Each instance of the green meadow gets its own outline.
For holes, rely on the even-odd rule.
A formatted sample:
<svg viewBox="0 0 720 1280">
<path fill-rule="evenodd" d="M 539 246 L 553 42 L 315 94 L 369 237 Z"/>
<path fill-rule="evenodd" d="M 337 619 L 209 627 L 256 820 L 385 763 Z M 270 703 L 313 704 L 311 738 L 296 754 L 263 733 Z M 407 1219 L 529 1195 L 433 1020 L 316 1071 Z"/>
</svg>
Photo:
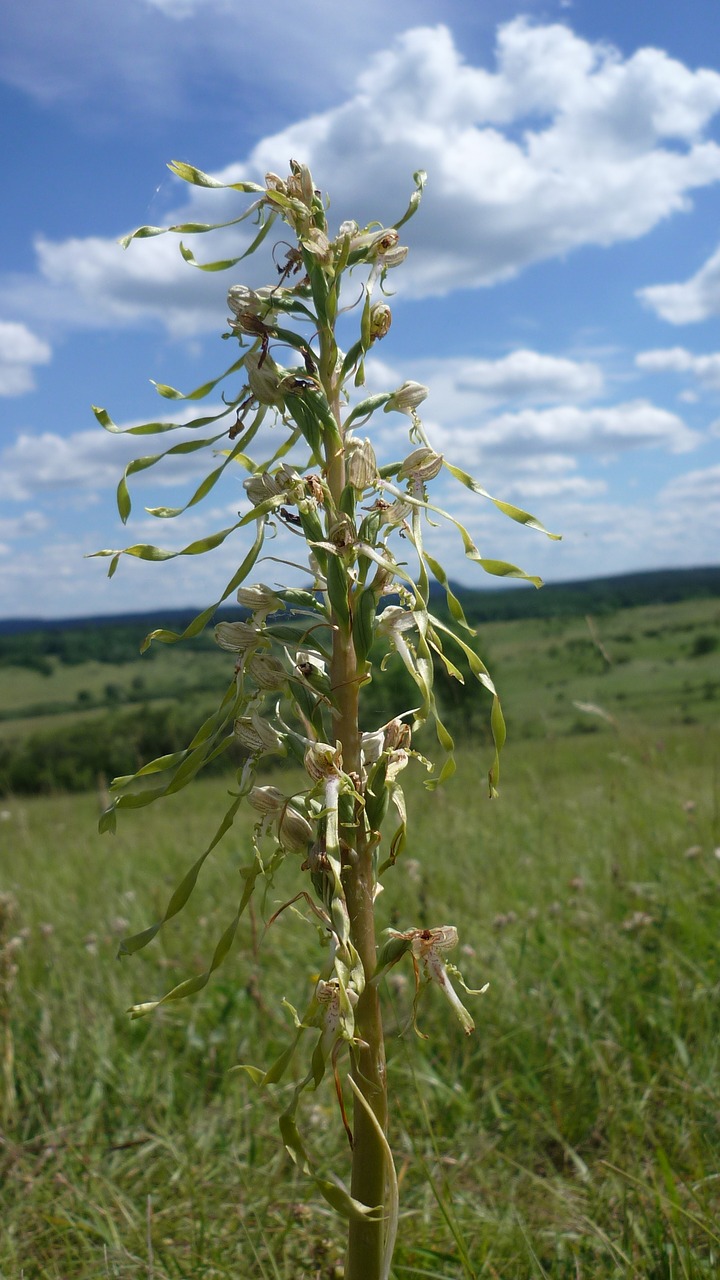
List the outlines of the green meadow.
<svg viewBox="0 0 720 1280">
<path fill-rule="evenodd" d="M 469 1001 L 478 1029 L 467 1038 L 434 988 L 419 1004 L 420 1039 L 412 1029 L 412 970 L 393 969 L 387 984 L 387 1024 L 393 1148 L 401 1187 L 401 1221 L 393 1279 L 695 1280 L 720 1274 L 720 734 L 720 600 L 716 597 L 571 616 L 481 622 L 478 646 L 501 687 L 509 728 L 498 801 L 488 801 L 485 780 L 490 756 L 484 696 L 443 685 L 440 692 L 459 741 L 457 776 L 440 792 L 424 791 L 419 766 L 409 785 L 410 840 L 378 904 L 382 924 L 399 928 L 455 923 L 462 943 L 455 959 L 470 987 L 491 986 Z M 234 778 L 219 774 L 120 822 L 116 836 L 96 834 L 103 782 L 75 793 L 24 794 L 7 786 L 0 802 L 0 1275 L 4 1280 L 213 1279 L 340 1280 L 344 1227 L 287 1159 L 276 1126 L 294 1080 L 259 1093 L 239 1064 L 268 1065 L 290 1039 L 293 1019 L 284 1001 L 300 1007 L 312 990 L 318 952 L 314 925 L 302 905 L 266 922 L 298 890 L 298 873 L 287 862 L 242 921 L 230 956 L 199 995 L 132 1022 L 126 1008 L 204 970 L 240 896 L 251 819 L 242 815 L 208 861 L 188 906 L 141 954 L 117 961 L 119 939 L 159 918 L 173 888 L 212 836 Z M 200 716 L 228 676 L 227 657 L 203 645 L 139 660 L 66 662 L 51 654 L 43 669 L 0 667 L 1 728 L 7 753 L 44 735 L 61 749 L 64 733 L 178 704 Z M 306 1098 L 300 1126 L 321 1168 L 346 1176 L 348 1151 L 331 1079 Z"/>
</svg>

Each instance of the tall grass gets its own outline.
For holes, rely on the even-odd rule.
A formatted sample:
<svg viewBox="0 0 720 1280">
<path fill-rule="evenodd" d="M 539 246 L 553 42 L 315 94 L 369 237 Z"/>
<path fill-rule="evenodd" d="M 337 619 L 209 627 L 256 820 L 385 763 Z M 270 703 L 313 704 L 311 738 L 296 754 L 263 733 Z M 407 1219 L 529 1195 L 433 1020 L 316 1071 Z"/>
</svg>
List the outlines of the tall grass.
<svg viewBox="0 0 720 1280">
<path fill-rule="evenodd" d="M 383 895 L 386 923 L 401 927 L 457 922 L 465 949 L 461 964 L 470 986 L 492 985 L 475 1007 L 478 1033 L 467 1040 L 429 993 L 419 1009 L 419 1027 L 433 1033 L 427 1044 L 411 1031 L 412 975 L 393 975 L 389 1075 L 400 1124 L 391 1135 L 404 1195 L 395 1277 L 585 1280 L 695 1280 L 720 1271 L 720 1119 L 717 909 L 720 896 L 718 738 L 696 725 L 623 737 L 602 724 L 598 734 L 523 742 L 507 749 L 501 801 L 485 800 L 481 759 L 466 749 L 455 782 L 438 794 L 419 791 L 404 871 Z M 205 992 L 192 1003 L 166 1006 L 150 1021 L 128 1022 L 125 1008 L 205 966 L 239 891 L 238 867 L 246 860 L 242 824 L 225 840 L 197 889 L 193 909 L 131 962 L 114 959 L 120 934 L 148 924 L 206 839 L 225 784 L 213 779 L 124 824 L 116 838 L 94 836 L 95 796 L 4 801 L 0 823 L 0 889 L 15 896 L 16 976 L 3 994 L 13 1036 L 15 1100 L 6 1087 L 0 1165 L 0 1276 L 28 1278 L 169 1277 L 338 1277 L 342 1234 L 282 1155 L 271 1120 L 244 1074 L 230 1070 L 240 1062 L 267 1062 L 286 1040 L 285 992 L 297 998 L 298 972 L 312 985 L 313 927 L 290 911 L 266 932 L 261 914 L 244 921 L 236 948 Z M 309 1142 L 336 1167 L 345 1159 L 333 1114 L 334 1090 L 322 1088 L 309 1112 Z M 266 896 L 265 919 L 286 896 L 281 878 Z"/>
</svg>

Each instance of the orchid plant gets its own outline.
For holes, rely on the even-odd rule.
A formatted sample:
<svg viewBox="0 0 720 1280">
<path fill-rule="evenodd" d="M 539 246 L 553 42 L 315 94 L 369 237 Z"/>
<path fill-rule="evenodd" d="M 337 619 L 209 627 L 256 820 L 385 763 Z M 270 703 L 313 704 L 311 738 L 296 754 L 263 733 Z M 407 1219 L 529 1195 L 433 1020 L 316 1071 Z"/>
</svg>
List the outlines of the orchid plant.
<svg viewBox="0 0 720 1280">
<path fill-rule="evenodd" d="M 316 919 L 327 954 L 301 1014 L 294 1010 L 291 1043 L 269 1068 L 244 1067 L 260 1090 L 294 1079 L 279 1125 L 287 1152 L 349 1225 L 345 1280 L 388 1280 L 398 1220 L 397 1184 L 388 1137 L 388 1101 L 381 1001 L 384 975 L 407 957 L 414 969 L 417 1000 L 430 984 L 440 989 L 468 1035 L 475 1026 L 455 987 L 465 983 L 446 957 L 458 942 L 454 926 L 417 926 L 376 937 L 376 903 L 383 879 L 402 857 L 408 820 L 401 776 L 411 764 L 427 771 L 427 788 L 446 781 L 454 771 L 453 742 L 432 693 L 434 662 L 462 682 L 464 667 L 489 693 L 493 747 L 488 790 L 495 797 L 505 729 L 500 702 L 447 574 L 425 544 L 425 526 L 447 520 L 459 534 L 466 556 L 491 575 L 529 577 L 514 565 L 484 558 L 460 521 L 430 500 L 428 487 L 443 472 L 517 522 L 548 532 L 528 513 L 487 493 L 471 476 L 434 450 L 418 413 L 428 389 L 411 380 L 383 393 L 364 394 L 366 356 L 392 325 L 385 283 L 408 255 L 398 233 L 419 204 L 426 175 L 417 172 L 408 208 L 394 225 L 342 223 L 332 236 L 325 203 L 305 165 L 292 161 L 286 179 L 268 172 L 263 186 L 244 181 L 225 184 L 183 162 L 169 166 L 176 176 L 202 188 L 224 188 L 252 200 L 230 223 L 140 227 L 122 243 L 168 232 L 197 235 L 255 218 L 257 232 L 239 257 L 201 263 L 181 240 L 180 253 L 192 267 L 205 271 L 229 270 L 261 246 L 276 223 L 286 224 L 272 251 L 278 277 L 265 287 L 231 286 L 227 340 L 240 349 L 229 369 L 188 394 L 158 383 L 159 396 L 172 401 L 201 401 L 224 380 L 240 381 L 217 411 L 182 422 L 159 421 L 123 429 L 132 436 L 180 433 L 181 443 L 127 465 L 116 496 L 124 523 L 131 512 L 128 478 L 172 455 L 208 450 L 216 460 L 184 507 L 149 509 L 161 521 L 174 519 L 206 497 L 227 471 L 244 471 L 245 501 L 235 523 L 173 552 L 144 543 L 95 553 L 110 558 L 110 576 L 123 555 L 151 561 L 202 554 L 251 532 L 226 589 L 181 632 L 154 630 L 143 642 L 172 644 L 198 636 L 232 595 L 245 610 L 242 621 L 219 621 L 214 635 L 230 664 L 228 688 L 185 750 L 156 759 L 131 776 L 115 778 L 100 830 L 114 831 L 118 810 L 139 808 L 180 790 L 233 743 L 243 750 L 235 790 L 215 833 L 170 897 L 162 918 L 122 943 L 121 954 L 137 953 L 186 905 L 206 861 L 245 804 L 257 815 L 239 903 L 204 972 L 130 1011 L 134 1018 L 201 990 L 229 952 L 242 916 L 259 884 L 271 882 L 283 859 L 297 867 L 298 893 L 290 900 Z M 300 1133 L 298 1114 L 303 1091 L 316 1088 L 331 1071 L 351 1154 L 350 1185 L 319 1167 Z M 398 657 L 417 687 L 416 707 L 397 710 L 383 725 L 365 724 L 362 696 L 376 665 Z M 283 533 L 296 541 L 303 586 L 247 585 L 268 536 Z M 306 783 L 291 795 L 262 780 L 263 763 L 276 754 L 301 762 Z M 387 446 L 381 413 L 406 415 L 409 439 L 404 457 L 379 465 Z M 439 757 L 435 765 L 413 747 L 413 735 L 427 722 L 434 726 Z M 281 440 L 270 456 L 257 462 L 247 450 L 263 442 L 270 423 Z M 448 609 L 441 618 L 431 611 L 430 576 L 444 589 Z M 338 325 L 346 332 L 354 311 L 359 322 L 353 341 L 341 351 Z M 120 432 L 104 409 L 93 410 L 106 431 Z"/>
</svg>

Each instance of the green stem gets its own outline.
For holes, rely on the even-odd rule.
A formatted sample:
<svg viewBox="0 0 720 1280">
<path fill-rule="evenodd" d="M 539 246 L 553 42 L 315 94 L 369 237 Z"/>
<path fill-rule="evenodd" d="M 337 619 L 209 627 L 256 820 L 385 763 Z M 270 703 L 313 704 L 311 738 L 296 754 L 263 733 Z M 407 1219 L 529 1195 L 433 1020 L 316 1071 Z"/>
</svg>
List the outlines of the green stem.
<svg viewBox="0 0 720 1280">
<path fill-rule="evenodd" d="M 353 1052 L 352 1077 L 385 1132 L 387 1125 L 387 1088 L 384 1038 L 378 989 L 368 983 L 376 968 L 373 856 L 360 827 L 343 829 L 348 848 L 343 859 L 343 880 L 350 922 L 350 936 L 365 969 L 366 985 L 355 1009 L 356 1035 L 363 1045 Z M 338 711 L 335 731 L 342 746 L 344 772 L 360 775 L 359 673 L 351 635 L 335 616 L 330 677 Z M 355 1099 L 353 1119 L 352 1195 L 367 1206 L 386 1208 L 386 1157 L 377 1131 L 365 1108 Z M 382 1280 L 384 1244 L 386 1225 L 384 1220 L 350 1221 L 345 1280 Z M 329 357 L 335 345 L 332 333 L 321 332 L 321 369 L 326 392 L 340 431 L 340 401 L 334 366 Z M 327 480 L 334 505 L 337 510 L 345 482 L 344 454 L 330 442 L 326 454 Z"/>
</svg>

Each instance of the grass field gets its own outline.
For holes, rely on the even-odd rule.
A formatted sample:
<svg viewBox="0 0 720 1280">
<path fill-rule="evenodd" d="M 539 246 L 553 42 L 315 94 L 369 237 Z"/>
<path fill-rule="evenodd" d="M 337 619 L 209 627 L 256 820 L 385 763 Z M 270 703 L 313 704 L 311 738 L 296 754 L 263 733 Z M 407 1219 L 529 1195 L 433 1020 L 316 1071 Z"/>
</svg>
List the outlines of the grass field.
<svg viewBox="0 0 720 1280">
<path fill-rule="evenodd" d="M 716 597 L 617 610 L 597 617 L 531 618 L 480 624 L 477 646 L 500 688 L 508 721 L 516 738 L 574 731 L 588 722 L 574 705 L 577 700 L 597 703 L 627 724 L 670 726 L 686 723 L 715 723 L 720 697 L 720 599 Z M 10 665 L 0 665 L 0 741 L 20 741 L 28 736 L 70 726 L 119 708 L 129 709 L 176 700 L 197 706 L 199 717 L 216 704 L 217 692 L 232 673 L 228 656 L 216 648 L 209 632 L 188 646 L 154 645 L 146 656 L 111 664 L 95 660 L 71 664 L 48 659 L 49 674 Z M 485 720 L 485 708 L 480 704 L 477 727 Z"/>
<path fill-rule="evenodd" d="M 685 712 L 666 691 L 680 661 L 703 664 L 680 612 L 669 635 L 647 614 L 626 642 L 628 620 L 615 617 L 600 637 L 609 654 L 643 644 L 654 680 L 621 682 L 628 664 L 568 673 L 564 697 L 602 703 L 617 723 L 587 715 L 595 734 L 554 734 L 546 665 L 559 659 L 538 649 L 536 667 L 525 674 L 522 627 L 486 635 L 511 684 L 510 719 L 533 721 L 506 749 L 501 800 L 485 800 L 485 754 L 465 746 L 456 779 L 438 794 L 410 786 L 416 804 L 409 847 L 381 899 L 382 921 L 399 927 L 457 923 L 465 950 L 457 959 L 470 986 L 491 985 L 473 1005 L 478 1032 L 468 1040 L 433 991 L 420 1006 L 424 1042 L 404 1029 L 411 1003 L 412 975 L 394 973 L 387 1008 L 393 1146 L 401 1183 L 402 1213 L 394 1277 L 584 1280 L 694 1280 L 720 1272 L 720 960 L 717 923 L 720 900 L 720 752 L 711 699 L 700 695 Z M 7 893 L 0 979 L 0 1034 L 5 1034 L 4 1119 L 0 1156 L 0 1276 L 89 1280 L 106 1277 L 196 1280 L 340 1276 L 343 1229 L 285 1157 L 275 1124 L 292 1084 L 260 1097 L 236 1063 L 268 1064 L 287 1042 L 291 1023 L 282 997 L 301 1007 L 311 988 L 316 957 L 314 928 L 289 911 L 266 934 L 262 920 L 298 888 L 287 868 L 241 925 L 235 949 L 201 996 L 131 1023 L 125 1009 L 205 967 L 239 893 L 238 867 L 248 859 L 242 819 L 209 862 L 188 909 L 138 957 L 116 961 L 118 937 L 151 921 L 214 829 L 227 785 L 213 778 L 140 815 L 128 814 L 116 837 L 96 836 L 97 796 L 5 799 L 0 814 L 0 888 Z M 345 1176 L 348 1155 L 331 1086 L 322 1085 L 301 1118 L 319 1162 Z M 543 623 L 546 649 L 575 637 Z M 692 615 L 697 634 L 712 623 Z"/>
</svg>

